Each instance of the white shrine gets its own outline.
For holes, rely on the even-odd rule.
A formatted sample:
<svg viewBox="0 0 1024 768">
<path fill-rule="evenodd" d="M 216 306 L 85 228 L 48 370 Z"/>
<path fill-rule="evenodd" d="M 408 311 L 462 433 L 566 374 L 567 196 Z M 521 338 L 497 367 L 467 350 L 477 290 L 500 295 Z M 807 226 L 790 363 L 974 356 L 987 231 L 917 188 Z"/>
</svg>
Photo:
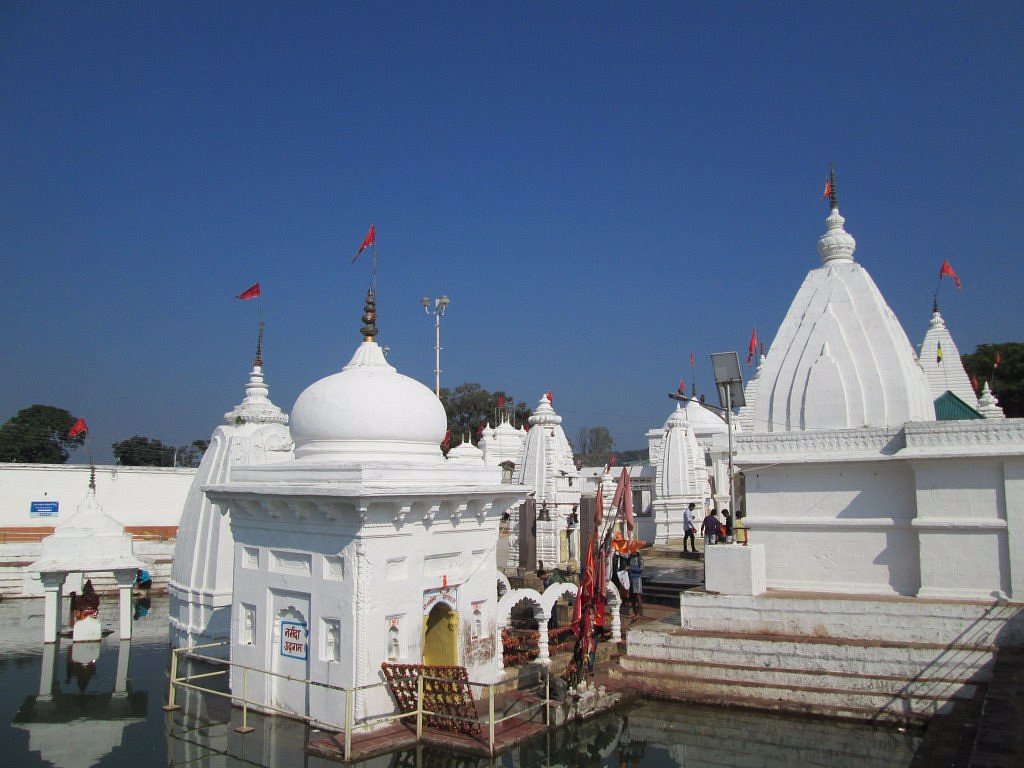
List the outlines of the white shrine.
<svg viewBox="0 0 1024 768">
<path fill-rule="evenodd" d="M 920 351 L 920 363 L 926 377 L 932 398 L 936 400 L 950 391 L 964 403 L 977 411 L 978 400 L 962 362 L 958 349 L 936 305 L 935 306 Z"/>
<path fill-rule="evenodd" d="M 743 473 L 750 546 L 718 545 L 706 548 L 706 589 L 684 592 L 680 600 L 680 626 L 670 631 L 645 627 L 630 631 L 624 669 L 659 677 L 684 698 L 715 696 L 756 707 L 782 708 L 866 720 L 922 721 L 949 708 L 953 699 L 973 695 L 975 682 L 989 678 L 996 647 L 1024 646 L 1024 420 L 995 418 L 937 421 L 930 383 L 901 326 L 865 269 L 854 261 L 855 240 L 845 230 L 831 180 L 831 211 L 818 247 L 822 265 L 809 271 L 761 365 L 746 429 L 735 436 L 736 463 Z"/>
<path fill-rule="evenodd" d="M 173 648 L 207 643 L 230 637 L 234 546 L 226 510 L 203 494 L 204 486 L 230 481 L 233 470 L 239 467 L 278 462 L 292 458 L 292 442 L 287 426 L 288 416 L 269 399 L 269 388 L 264 379 L 262 350 L 263 328 L 261 323 L 254 362 L 242 402 L 224 415 L 224 423 L 214 431 L 186 499 L 178 530 L 171 576 L 169 581 L 171 641 Z M 226 653 L 226 649 L 214 647 L 205 651 L 212 655 Z"/>
<path fill-rule="evenodd" d="M 935 421 L 934 393 L 938 387 L 970 393 L 957 350 L 936 311 L 922 353 L 937 361 L 937 344 L 948 345 L 949 372 L 932 370 L 928 377 L 899 323 L 866 270 L 853 259 L 856 242 L 845 230 L 837 205 L 833 206 L 818 246 L 822 266 L 811 270 L 797 294 L 760 369 L 753 407 L 754 432 L 738 434 L 736 461 L 744 470 L 750 540 L 765 547 L 766 568 L 754 581 L 766 587 L 862 594 L 992 598 L 1024 595 L 1024 563 L 1016 562 L 1014 539 L 1024 533 L 1013 528 L 1024 511 L 1015 500 L 1013 480 L 1024 467 L 1024 433 L 1020 422 Z"/>
<path fill-rule="evenodd" d="M 299 683 L 304 679 L 341 688 L 357 688 L 380 682 L 382 662 L 465 666 L 473 682 L 496 682 L 503 667 L 497 616 L 497 571 L 495 553 L 500 516 L 525 498 L 529 489 L 501 482 L 501 471 L 475 455 L 446 460 L 439 447 L 447 429 L 444 408 L 432 391 L 389 365 L 376 341 L 375 304 L 371 290 L 363 317 L 363 341 L 344 369 L 311 385 L 301 394 L 290 413 L 294 458 L 270 464 L 235 466 L 229 479 L 205 487 L 209 499 L 227 510 L 235 546 L 231 661 L 277 674 L 248 673 L 248 697 L 262 704 L 327 722 L 339 722 L 339 691 Z M 356 718 L 392 710 L 387 689 L 377 687 L 357 692 L 353 710 Z"/>
<path fill-rule="evenodd" d="M 523 564 L 521 554 L 521 539 L 525 535 L 519 509 L 512 510 L 509 528 L 508 568 L 524 567 L 529 570 L 558 567 L 564 569 L 579 570 L 579 508 L 582 490 L 579 470 L 575 467 L 573 450 L 561 426 L 562 418 L 554 410 L 550 393 L 545 393 L 529 418 L 530 429 L 526 434 L 521 460 L 513 468 L 512 482 L 531 488 L 530 503 L 535 509 L 535 556 L 532 563 Z"/>
</svg>

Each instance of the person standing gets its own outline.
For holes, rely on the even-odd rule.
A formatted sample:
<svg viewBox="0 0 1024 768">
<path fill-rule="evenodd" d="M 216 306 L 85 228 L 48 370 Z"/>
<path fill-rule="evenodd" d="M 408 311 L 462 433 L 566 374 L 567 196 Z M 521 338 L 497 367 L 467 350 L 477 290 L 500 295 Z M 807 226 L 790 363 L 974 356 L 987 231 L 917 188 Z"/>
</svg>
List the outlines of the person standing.
<svg viewBox="0 0 1024 768">
<path fill-rule="evenodd" d="M 684 512 L 684 544 L 683 553 L 691 552 L 696 554 L 695 537 L 694 513 L 695 503 L 689 503 L 688 507 Z M 686 548 L 689 542 L 689 550 Z"/>
<path fill-rule="evenodd" d="M 717 516 L 717 510 L 712 509 L 710 513 L 705 517 L 702 526 L 701 531 L 704 538 L 705 547 L 716 544 L 719 534 L 720 522 Z"/>
<path fill-rule="evenodd" d="M 628 560 L 629 582 L 629 597 L 631 602 L 634 617 L 638 617 L 642 616 L 642 571 L 643 563 L 642 558 L 638 550 L 631 552 Z"/>
<path fill-rule="evenodd" d="M 723 543 L 731 543 L 733 540 L 733 520 L 729 510 L 724 508 L 722 512 L 723 520 L 722 526 L 723 532 Z"/>
</svg>

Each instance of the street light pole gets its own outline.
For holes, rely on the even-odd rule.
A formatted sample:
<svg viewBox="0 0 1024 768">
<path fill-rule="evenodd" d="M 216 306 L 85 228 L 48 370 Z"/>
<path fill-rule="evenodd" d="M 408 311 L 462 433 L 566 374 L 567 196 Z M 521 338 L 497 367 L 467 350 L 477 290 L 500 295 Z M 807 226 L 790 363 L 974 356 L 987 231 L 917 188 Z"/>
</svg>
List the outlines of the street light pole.
<svg viewBox="0 0 1024 768">
<path fill-rule="evenodd" d="M 433 309 L 431 309 L 431 299 L 428 297 L 422 297 L 421 302 L 427 315 L 434 317 L 435 323 L 435 395 L 440 397 L 440 352 L 441 348 L 440 341 L 440 327 L 441 319 L 450 301 L 447 295 L 443 295 L 433 300 Z"/>
</svg>

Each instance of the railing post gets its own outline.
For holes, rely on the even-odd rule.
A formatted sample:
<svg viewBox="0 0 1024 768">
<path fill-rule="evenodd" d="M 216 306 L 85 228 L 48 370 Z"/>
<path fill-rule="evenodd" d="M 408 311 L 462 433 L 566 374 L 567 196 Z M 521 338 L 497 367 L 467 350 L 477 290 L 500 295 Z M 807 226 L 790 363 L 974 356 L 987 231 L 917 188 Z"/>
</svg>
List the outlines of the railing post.
<svg viewBox="0 0 1024 768">
<path fill-rule="evenodd" d="M 243 721 L 241 726 L 235 729 L 236 733 L 245 734 L 252 732 L 254 728 L 248 726 L 247 721 L 247 708 L 248 704 L 247 695 L 247 667 L 242 667 L 242 703 Z"/>
<path fill-rule="evenodd" d="M 550 670 L 545 669 L 545 725 L 550 726 Z"/>
<path fill-rule="evenodd" d="M 494 683 L 488 686 L 489 740 L 489 754 L 493 757 L 495 750 L 495 724 Z"/>
<path fill-rule="evenodd" d="M 344 758 L 347 763 L 351 757 L 352 735 L 352 731 L 354 724 L 354 718 L 353 693 L 352 689 L 345 688 L 345 727 L 344 750 Z"/>
<path fill-rule="evenodd" d="M 168 712 L 180 709 L 180 706 L 176 705 L 175 685 L 177 681 L 177 670 L 179 649 L 174 649 L 172 652 L 170 675 L 170 681 L 168 697 L 168 702 L 163 708 L 164 711 Z"/>
<path fill-rule="evenodd" d="M 424 686 L 423 673 L 421 671 L 418 676 L 417 693 L 417 707 L 416 738 L 418 744 L 422 738 L 423 716 Z"/>
</svg>

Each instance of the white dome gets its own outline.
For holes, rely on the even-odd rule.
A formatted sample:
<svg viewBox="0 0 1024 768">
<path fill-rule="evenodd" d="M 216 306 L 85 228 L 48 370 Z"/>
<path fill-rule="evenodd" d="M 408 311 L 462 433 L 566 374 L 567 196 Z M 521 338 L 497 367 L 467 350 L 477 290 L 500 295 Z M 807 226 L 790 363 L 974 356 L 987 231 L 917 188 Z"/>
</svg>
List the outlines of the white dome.
<svg viewBox="0 0 1024 768">
<path fill-rule="evenodd" d="M 379 346 L 373 341 L 364 341 L 342 371 L 315 382 L 300 395 L 291 411 L 291 434 L 294 441 L 296 459 L 350 456 L 361 461 L 401 458 L 444 459 L 439 446 L 445 435 L 447 420 L 443 406 L 431 390 L 416 380 L 398 373 L 386 360 Z"/>
<path fill-rule="evenodd" d="M 690 427 L 695 434 L 703 436 L 719 433 L 726 434 L 729 428 L 724 419 L 702 405 L 696 399 L 690 399 L 685 406 L 685 415 Z M 674 412 L 665 423 L 665 430 L 672 425 L 673 418 L 680 418 L 678 412 Z"/>
</svg>

